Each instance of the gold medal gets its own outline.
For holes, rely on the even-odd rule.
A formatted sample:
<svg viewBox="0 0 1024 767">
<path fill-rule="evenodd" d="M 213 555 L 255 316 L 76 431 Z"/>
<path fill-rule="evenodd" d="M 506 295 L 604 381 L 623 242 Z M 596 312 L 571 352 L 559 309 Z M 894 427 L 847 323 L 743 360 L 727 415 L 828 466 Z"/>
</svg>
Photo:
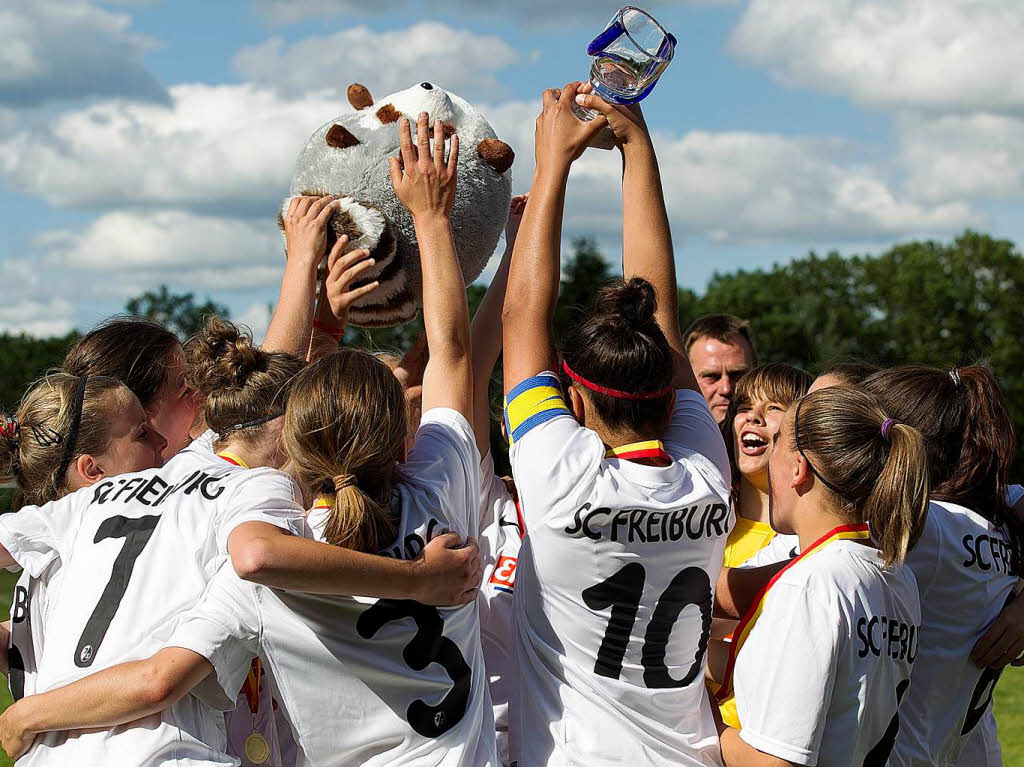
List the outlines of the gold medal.
<svg viewBox="0 0 1024 767">
<path fill-rule="evenodd" d="M 244 743 L 244 750 L 246 758 L 253 764 L 258 765 L 265 763 L 270 758 L 270 746 L 268 741 L 261 733 L 254 732 L 247 737 Z"/>
</svg>

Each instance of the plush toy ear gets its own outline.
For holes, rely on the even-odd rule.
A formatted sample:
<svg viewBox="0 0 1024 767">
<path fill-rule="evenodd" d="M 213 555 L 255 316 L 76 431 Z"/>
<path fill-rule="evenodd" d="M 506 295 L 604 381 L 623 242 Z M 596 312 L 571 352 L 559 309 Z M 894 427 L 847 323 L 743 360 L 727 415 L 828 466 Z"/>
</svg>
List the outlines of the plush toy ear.
<svg viewBox="0 0 1024 767">
<path fill-rule="evenodd" d="M 352 83 L 347 90 L 347 97 L 350 104 L 357 110 L 363 109 L 373 105 L 373 99 L 371 94 L 365 86 L 357 83 Z"/>
<path fill-rule="evenodd" d="M 481 159 L 499 174 L 503 173 L 511 167 L 514 161 L 514 152 L 508 144 L 498 139 L 488 138 L 480 141 L 477 146 L 477 152 Z"/>
<path fill-rule="evenodd" d="M 327 144 L 332 147 L 342 149 L 358 145 L 361 143 L 353 134 L 341 125 L 335 124 L 327 131 L 325 138 Z"/>
</svg>

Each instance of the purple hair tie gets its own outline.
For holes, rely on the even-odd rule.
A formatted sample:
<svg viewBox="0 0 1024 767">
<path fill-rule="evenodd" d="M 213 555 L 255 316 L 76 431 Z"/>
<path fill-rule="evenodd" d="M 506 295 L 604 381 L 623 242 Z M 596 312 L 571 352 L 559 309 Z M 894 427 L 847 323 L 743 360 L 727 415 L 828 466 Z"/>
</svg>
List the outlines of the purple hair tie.
<svg viewBox="0 0 1024 767">
<path fill-rule="evenodd" d="M 893 423 L 895 423 L 894 419 L 888 418 L 884 420 L 884 421 L 881 427 L 881 434 L 884 439 L 888 439 L 888 433 L 889 429 Z"/>
</svg>

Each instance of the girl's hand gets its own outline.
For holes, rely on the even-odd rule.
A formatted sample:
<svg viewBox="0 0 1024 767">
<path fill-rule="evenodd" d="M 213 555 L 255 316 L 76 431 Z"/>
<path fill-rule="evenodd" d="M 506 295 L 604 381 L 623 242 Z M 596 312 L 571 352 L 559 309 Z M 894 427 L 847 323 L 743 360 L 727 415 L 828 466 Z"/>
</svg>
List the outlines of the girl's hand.
<svg viewBox="0 0 1024 767">
<path fill-rule="evenodd" d="M 35 733 L 25 730 L 18 715 L 21 709 L 20 703 L 15 703 L 0 716 L 0 745 L 11 759 L 16 760 L 30 748 L 35 738 Z"/>
<path fill-rule="evenodd" d="M 608 124 L 615 135 L 616 141 L 621 150 L 631 144 L 645 143 L 650 141 L 649 133 L 641 110 L 638 104 L 630 105 L 614 105 L 592 93 L 593 87 L 591 83 L 587 82 L 580 86 L 579 92 L 575 97 L 576 103 L 586 108 L 594 109 L 607 119 Z"/>
<path fill-rule="evenodd" d="M 514 196 L 510 203 L 509 215 L 505 226 L 506 248 L 511 248 L 515 241 L 529 197 L 529 193 Z"/>
<path fill-rule="evenodd" d="M 448 218 L 454 205 L 456 186 L 456 170 L 458 155 L 458 134 L 452 134 L 448 161 L 445 161 L 445 142 L 441 120 L 435 121 L 433 132 L 433 148 L 431 148 L 428 126 L 428 115 L 424 112 L 419 115 L 417 122 L 417 136 L 415 146 L 412 140 L 409 121 L 404 118 L 399 121 L 400 158 L 388 157 L 392 183 L 396 195 L 414 218 L 434 216 Z"/>
<path fill-rule="evenodd" d="M 979 668 L 1002 668 L 1007 665 L 1020 666 L 1024 664 L 1024 597 L 1019 593 L 1013 600 L 1007 603 L 984 635 L 974 646 L 971 652 L 971 658 Z"/>
<path fill-rule="evenodd" d="M 565 85 L 563 89 L 547 89 L 542 94 L 543 108 L 536 122 L 535 139 L 536 164 L 538 171 L 563 171 L 582 154 L 596 134 L 607 125 L 607 119 L 602 115 L 585 122 L 576 117 L 572 110 L 572 104 L 581 83 L 577 81 Z"/>
<path fill-rule="evenodd" d="M 361 249 L 342 254 L 349 240 L 347 236 L 342 236 L 333 247 L 328 259 L 327 273 L 321 287 L 321 300 L 326 299 L 338 329 L 342 330 L 346 327 L 350 306 L 380 286 L 376 280 L 357 287 L 352 287 L 353 282 L 363 273 L 375 264 L 375 259 L 369 257 L 369 251 Z"/>
<path fill-rule="evenodd" d="M 477 542 L 470 538 L 462 546 L 460 535 L 449 532 L 432 539 L 425 547 L 417 559 L 411 563 L 417 567 L 416 581 L 417 587 L 416 600 L 428 605 L 455 606 L 469 603 L 475 600 L 482 579 L 483 567 Z"/>
<path fill-rule="evenodd" d="M 295 260 L 314 269 L 319 264 L 325 253 L 326 247 L 326 229 L 329 220 L 337 209 L 337 202 L 334 196 L 329 195 L 322 197 L 296 197 L 291 200 L 284 222 L 286 242 L 286 257 L 289 262 Z"/>
</svg>

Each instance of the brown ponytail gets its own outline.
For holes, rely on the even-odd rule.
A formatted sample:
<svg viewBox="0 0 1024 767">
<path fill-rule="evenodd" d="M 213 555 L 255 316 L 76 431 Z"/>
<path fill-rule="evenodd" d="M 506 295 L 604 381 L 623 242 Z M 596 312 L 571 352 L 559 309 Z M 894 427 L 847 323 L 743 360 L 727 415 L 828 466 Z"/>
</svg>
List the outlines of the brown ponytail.
<svg viewBox="0 0 1024 767">
<path fill-rule="evenodd" d="M 329 543 L 361 551 L 375 553 L 392 542 L 398 531 L 397 519 L 390 506 L 395 470 L 402 459 L 406 435 L 406 403 L 401 384 L 385 364 L 366 352 L 344 348 L 309 365 L 295 379 L 285 417 L 284 444 L 300 483 L 313 494 L 334 498 L 323 536 Z"/>
<path fill-rule="evenodd" d="M 204 329 L 186 343 L 185 351 L 188 364 L 187 384 L 205 397 L 204 415 L 207 424 L 222 440 L 240 431 L 247 440 L 260 440 L 262 436 L 261 426 L 272 416 L 283 414 L 294 378 L 305 365 L 300 359 L 283 352 L 266 352 L 254 345 L 251 335 L 223 318 L 211 316 L 206 319 Z"/>
<path fill-rule="evenodd" d="M 1014 553 L 1012 572 L 1021 573 L 1024 533 L 1016 517 L 1006 504 L 1006 487 L 1015 450 L 1015 435 L 1008 408 L 997 381 L 985 365 L 973 365 L 949 370 L 919 366 L 904 366 L 880 371 L 866 380 L 864 385 L 892 416 L 917 428 L 924 436 L 932 482 L 931 499 L 954 503 L 971 509 L 997 526 L 1002 526 L 1010 536 Z"/>
<path fill-rule="evenodd" d="M 852 522 L 867 523 L 887 565 L 903 562 L 920 535 L 928 510 L 929 476 L 924 440 L 916 428 L 890 419 L 872 396 L 860 388 L 839 386 L 814 392 L 799 401 L 794 418 L 793 435 L 795 446 L 809 462 L 813 472 L 831 494 L 836 508 Z"/>
<path fill-rule="evenodd" d="M 24 397 L 13 418 L 0 414 L 0 480 L 16 482 L 22 501 L 27 504 L 38 505 L 59 499 L 70 491 L 66 469 L 61 473 L 61 467 L 81 455 L 104 453 L 110 441 L 111 415 L 124 407 L 133 395 L 118 379 L 101 376 L 90 376 L 85 381 L 80 418 L 70 454 L 65 453 L 71 433 L 74 403 L 82 378 L 64 373 L 52 373 L 31 387 Z"/>
</svg>

